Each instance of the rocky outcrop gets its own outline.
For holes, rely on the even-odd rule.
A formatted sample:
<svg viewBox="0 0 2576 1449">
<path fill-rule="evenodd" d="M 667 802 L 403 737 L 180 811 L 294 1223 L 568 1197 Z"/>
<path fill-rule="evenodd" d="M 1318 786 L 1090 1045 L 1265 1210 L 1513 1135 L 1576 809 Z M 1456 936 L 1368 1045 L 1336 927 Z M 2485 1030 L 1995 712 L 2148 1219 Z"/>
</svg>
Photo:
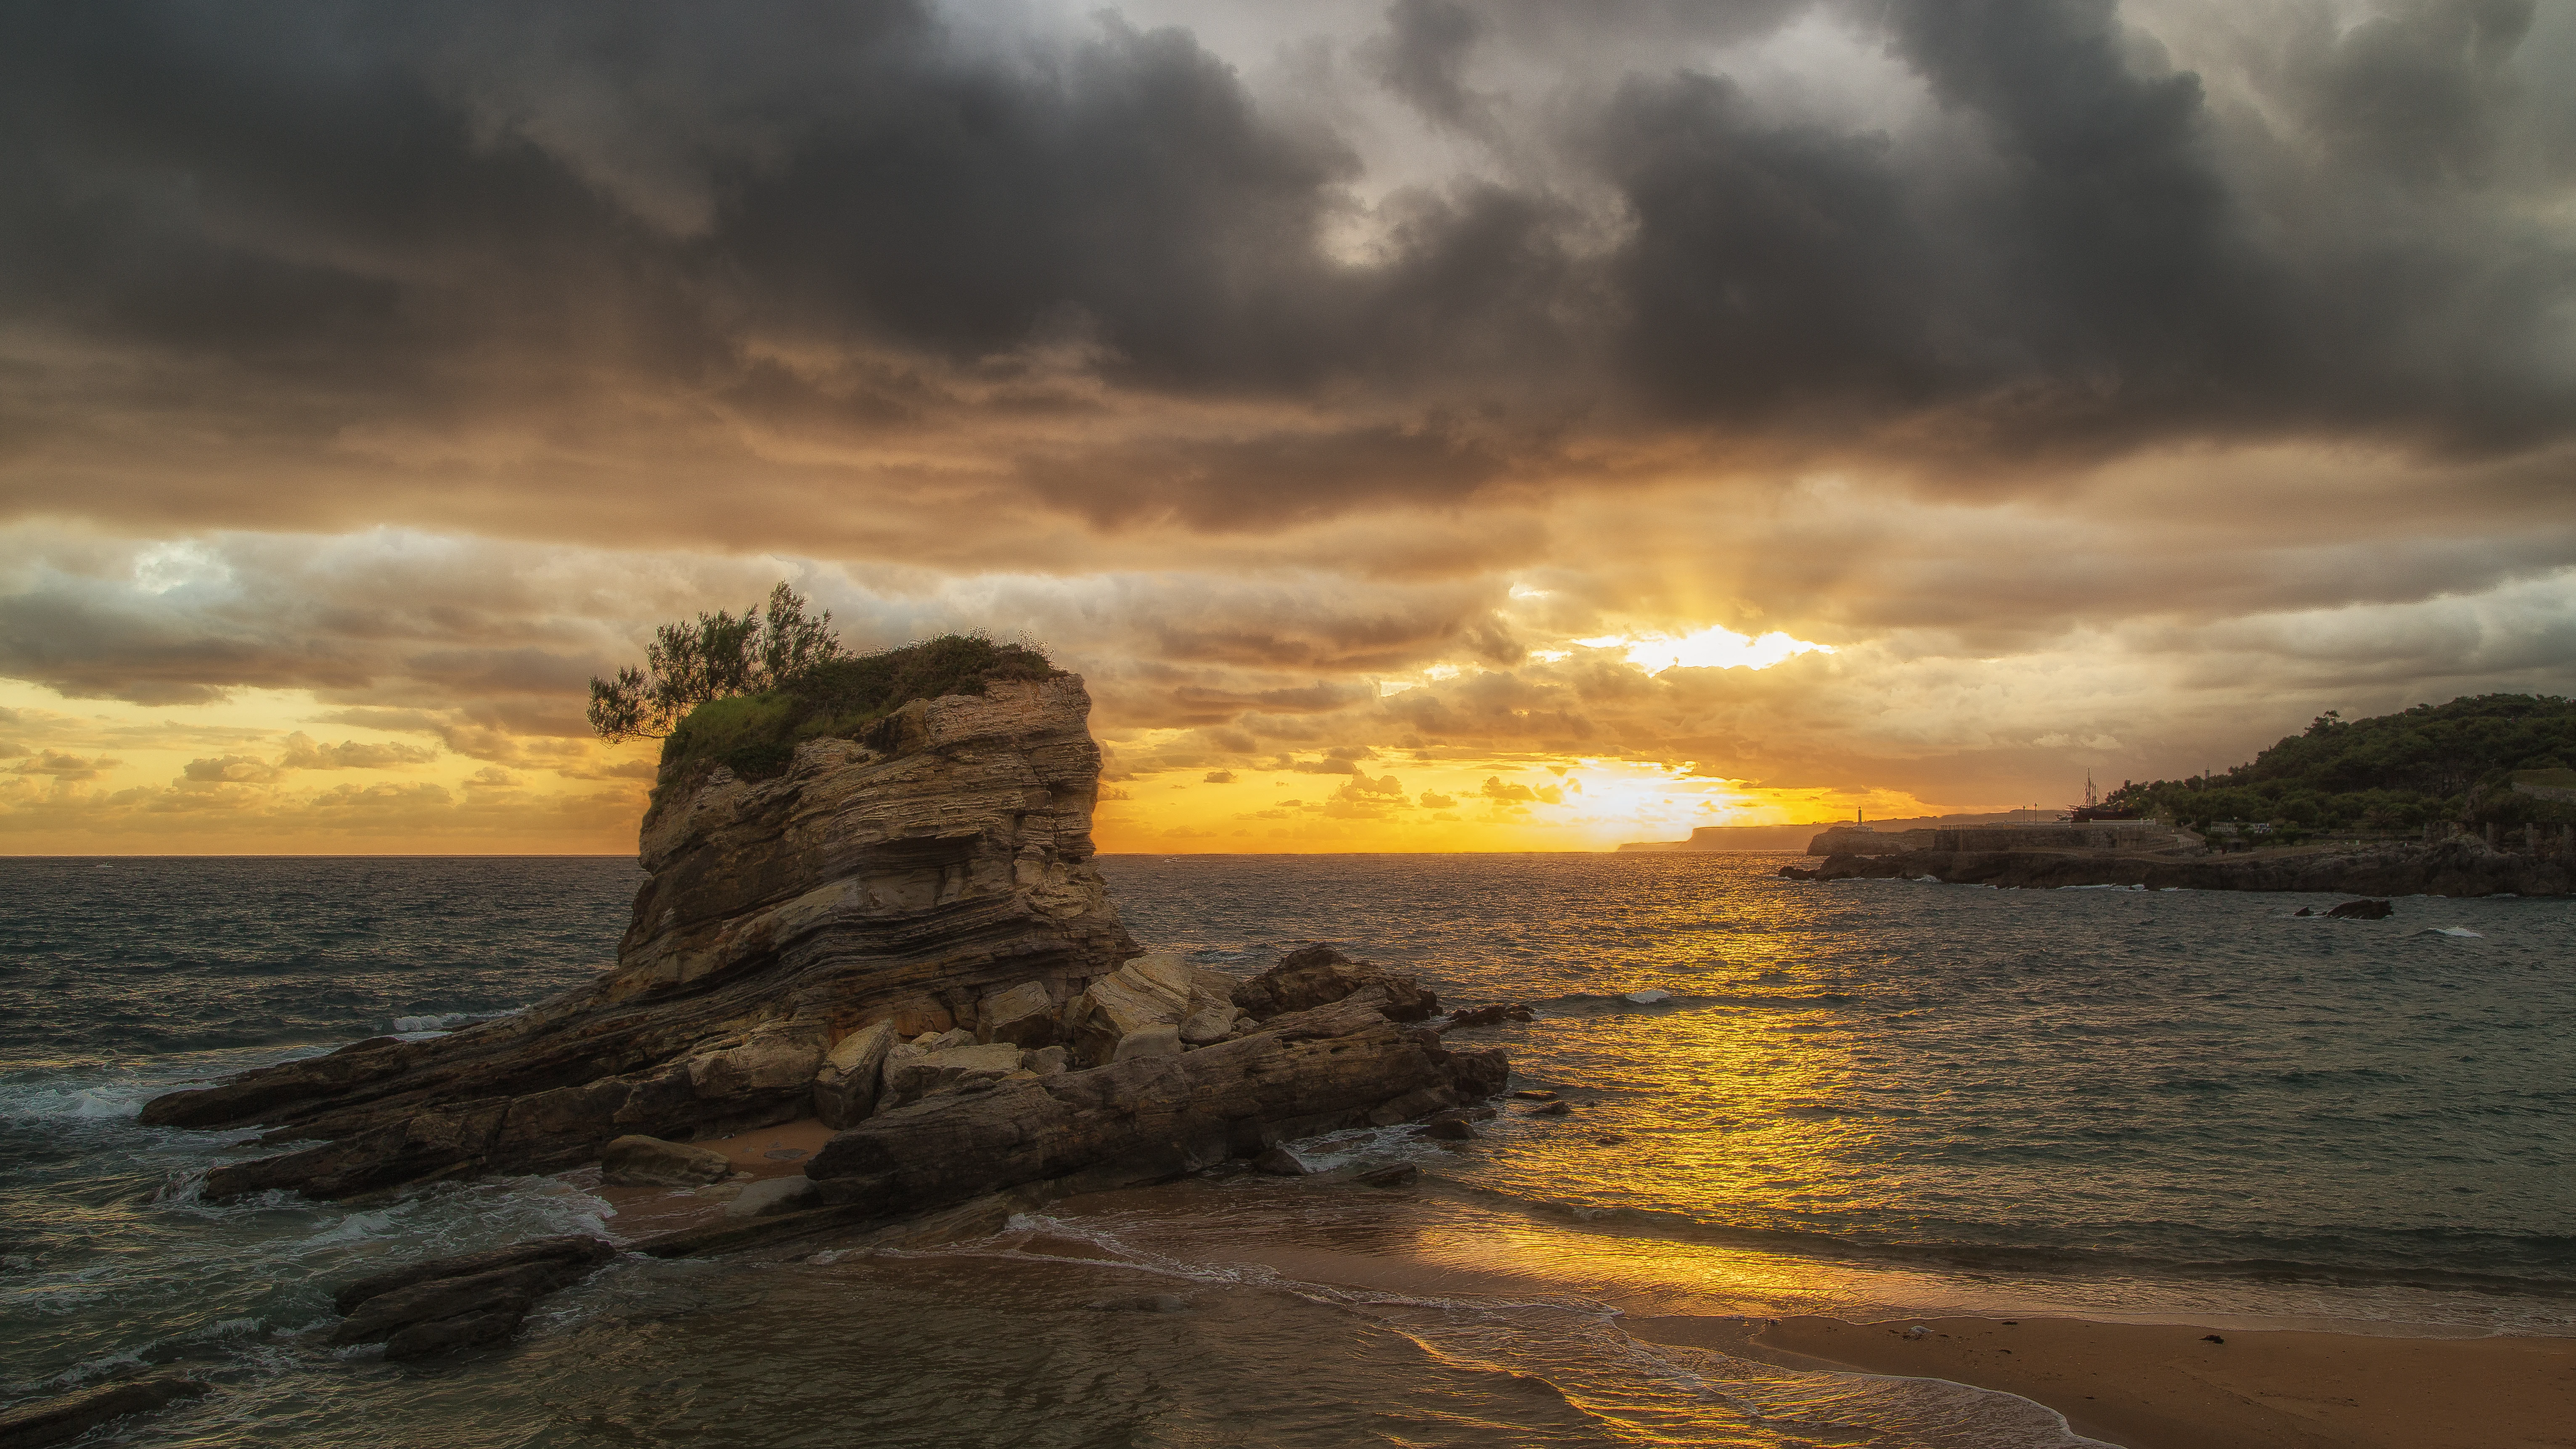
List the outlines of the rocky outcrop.
<svg viewBox="0 0 2576 1449">
<path fill-rule="evenodd" d="M 728 1217 L 918 1213 L 1004 1188 L 1090 1174 L 1130 1179 L 1260 1151 L 1282 1139 L 1360 1122 L 1390 1124 L 1479 1101 L 1504 1085 L 1501 1053 L 1448 1051 L 1421 1023 L 1437 1012 L 1436 996 L 1408 977 L 1310 945 L 1246 982 L 1169 955 L 1139 955 L 1091 863 L 1089 824 L 1100 769 L 1080 680 L 1064 677 L 906 705 L 853 738 L 799 743 L 782 773 L 752 781 L 702 757 L 669 771 L 643 830 L 644 883 L 614 969 L 592 985 L 516 1016 L 423 1042 L 384 1038 L 149 1103 L 144 1121 L 179 1126 L 263 1125 L 266 1141 L 320 1144 L 216 1169 L 204 1187 L 213 1199 L 278 1188 L 332 1198 L 493 1171 L 547 1171 L 599 1160 L 611 1181 L 675 1185 L 721 1177 L 722 1157 L 688 1143 L 813 1115 L 840 1132 L 794 1183 L 742 1187 Z M 381 1288 L 346 1328 L 398 1356 L 504 1337 L 554 1270 L 520 1262 L 479 1267 L 450 1287 Z"/>
<path fill-rule="evenodd" d="M 2576 888 L 2576 875 L 2566 859 L 2497 851 L 2472 836 L 2460 836 L 2428 846 L 2409 843 L 2347 850 L 2238 854 L 2189 858 L 2054 851 L 1918 851 L 1892 855 L 1832 855 L 1816 867 L 1782 866 L 1781 876 L 1810 880 L 1930 877 L 1946 883 L 2041 888 L 2087 885 L 2135 885 L 2150 889 L 2172 888 L 2326 893 L 2377 896 L 2565 895 Z"/>
<path fill-rule="evenodd" d="M 834 1137 L 807 1167 L 823 1201 L 890 1215 L 925 1211 L 1021 1184 L 1079 1177 L 1091 1185 L 1152 1179 L 1261 1153 L 1281 1141 L 1352 1125 L 1388 1125 L 1481 1100 L 1503 1089 L 1508 1068 L 1501 1052 L 1452 1053 L 1429 1031 L 1403 1027 L 1372 1006 L 1347 998 L 1308 1010 L 1278 1016 L 1233 1039 L 1187 1051 L 1135 1056 L 1085 1070 L 1001 1082 L 979 1093 L 941 1097 L 879 1114 Z"/>
<path fill-rule="evenodd" d="M 1312 944 L 1289 951 L 1270 970 L 1232 989 L 1232 1002 L 1256 1018 L 1306 1009 L 1350 998 L 1377 1008 L 1394 1021 L 1424 1021 L 1438 1012 L 1437 995 L 1409 977 L 1388 972 L 1385 968 L 1352 959 L 1326 945 Z"/>
<path fill-rule="evenodd" d="M 749 781 L 720 766 L 669 779 L 643 825 L 641 863 L 648 874 L 613 969 L 592 985 L 517 1015 L 423 1042 L 384 1038 L 148 1103 L 146 1123 L 198 1127 L 265 1126 L 265 1142 L 320 1141 L 321 1146 L 217 1169 L 205 1183 L 210 1198 L 283 1187 L 333 1197 L 482 1172 L 548 1170 L 594 1160 L 611 1139 L 631 1134 L 678 1140 L 732 1133 L 794 1119 L 826 1105 L 845 1121 L 873 1111 L 870 1071 L 838 1050 L 863 1028 L 885 1022 L 888 1042 L 958 1028 L 980 1036 L 985 1002 L 1010 1016 L 996 1028 L 1026 1035 L 1031 987 L 1051 1001 L 1070 1001 L 1136 953 L 1093 866 L 1089 829 L 1101 757 L 1084 724 L 1090 704 L 1079 679 L 1068 676 L 907 704 L 856 739 L 820 738 L 798 744 L 783 774 Z"/>
<path fill-rule="evenodd" d="M 1139 1055 L 1166 1055 L 1221 1039 L 1236 1030 L 1247 1014 L 1233 999 L 1243 984 L 1220 972 L 1195 967 L 1176 954 L 1142 955 L 1088 988 L 1063 1011 L 1063 1033 L 1075 1061 L 1088 1067 Z"/>
<path fill-rule="evenodd" d="M 340 1346 L 382 1343 L 387 1359 L 415 1358 L 508 1338 L 542 1297 L 580 1280 L 615 1253 L 606 1241 L 576 1236 L 532 1240 L 501 1249 L 415 1264 L 348 1284 L 334 1295 L 334 1309 L 345 1317 L 330 1340 Z"/>
<path fill-rule="evenodd" d="M 91 1429 L 126 1416 L 154 1411 L 178 1400 L 199 1397 L 209 1392 L 208 1385 L 173 1374 L 156 1374 L 97 1386 L 0 1410 L 0 1449 L 33 1449 L 77 1438 Z"/>
</svg>

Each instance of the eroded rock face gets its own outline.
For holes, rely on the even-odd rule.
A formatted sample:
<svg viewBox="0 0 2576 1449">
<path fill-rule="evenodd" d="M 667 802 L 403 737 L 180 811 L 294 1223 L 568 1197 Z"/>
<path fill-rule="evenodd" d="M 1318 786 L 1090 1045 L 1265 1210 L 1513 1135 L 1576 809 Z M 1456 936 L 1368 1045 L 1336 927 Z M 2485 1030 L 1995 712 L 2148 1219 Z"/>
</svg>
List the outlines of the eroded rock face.
<svg viewBox="0 0 2576 1449">
<path fill-rule="evenodd" d="M 1240 1014 L 1231 999 L 1242 984 L 1226 974 L 1194 966 L 1178 954 L 1156 953 L 1135 958 L 1067 1003 L 1062 1012 L 1062 1029 L 1075 1059 L 1087 1067 L 1140 1054 L 1165 1054 L 1220 1039 L 1229 1032 Z M 1183 1031 L 1192 1022 L 1195 1034 Z"/>
<path fill-rule="evenodd" d="M 643 824 L 641 862 L 648 873 L 614 969 L 593 985 L 515 1016 L 421 1043 L 382 1039 L 151 1102 L 145 1122 L 203 1128 L 263 1124 L 271 1141 L 323 1139 L 324 1146 L 218 1169 L 205 1185 L 213 1198 L 278 1187 L 337 1197 L 439 1178 L 560 1168 L 594 1159 L 612 1138 L 633 1134 L 682 1141 L 790 1121 L 820 1107 L 826 1088 L 846 1085 L 837 1114 L 854 1121 L 873 1107 L 858 1062 L 826 1068 L 852 1034 L 883 1020 L 894 1037 L 973 1027 L 983 1001 L 1034 985 L 1051 1000 L 1070 999 L 1136 953 L 1093 866 L 1089 829 L 1101 757 L 1084 724 L 1090 704 L 1079 679 L 1070 676 L 906 705 L 857 740 L 809 740 L 780 777 L 747 782 L 720 768 L 685 788 L 673 781 Z"/>
</svg>

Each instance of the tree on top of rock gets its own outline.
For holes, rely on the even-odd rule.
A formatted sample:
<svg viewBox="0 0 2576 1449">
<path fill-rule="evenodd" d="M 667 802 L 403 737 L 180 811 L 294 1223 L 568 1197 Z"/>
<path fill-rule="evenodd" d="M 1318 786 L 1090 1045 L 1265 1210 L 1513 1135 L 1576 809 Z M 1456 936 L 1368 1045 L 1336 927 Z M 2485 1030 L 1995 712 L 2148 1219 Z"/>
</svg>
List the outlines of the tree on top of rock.
<svg viewBox="0 0 2576 1449">
<path fill-rule="evenodd" d="M 587 717 L 594 730 L 609 741 L 665 736 L 694 707 L 711 700 L 766 691 L 842 655 L 827 612 L 808 618 L 805 600 L 782 581 L 774 587 L 765 605 L 735 616 L 725 611 L 698 614 L 695 623 L 677 622 L 660 626 L 648 651 L 648 669 L 623 666 L 612 679 L 591 678 Z"/>
</svg>

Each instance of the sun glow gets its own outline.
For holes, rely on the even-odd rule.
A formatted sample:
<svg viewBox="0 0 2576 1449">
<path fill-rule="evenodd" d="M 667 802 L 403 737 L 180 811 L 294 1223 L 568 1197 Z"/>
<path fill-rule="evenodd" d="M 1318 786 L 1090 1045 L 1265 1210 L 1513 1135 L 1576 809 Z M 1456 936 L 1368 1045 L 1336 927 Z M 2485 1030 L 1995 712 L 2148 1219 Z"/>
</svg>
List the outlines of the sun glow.
<svg viewBox="0 0 2576 1449">
<path fill-rule="evenodd" d="M 1627 661 L 1653 675 L 1674 668 L 1767 668 L 1803 653 L 1836 653 L 1831 646 L 1800 640 L 1778 630 L 1753 637 L 1720 626 L 1713 626 L 1685 635 L 1651 633 L 1632 635 L 1611 635 L 1575 641 L 1589 648 L 1623 648 Z"/>
</svg>

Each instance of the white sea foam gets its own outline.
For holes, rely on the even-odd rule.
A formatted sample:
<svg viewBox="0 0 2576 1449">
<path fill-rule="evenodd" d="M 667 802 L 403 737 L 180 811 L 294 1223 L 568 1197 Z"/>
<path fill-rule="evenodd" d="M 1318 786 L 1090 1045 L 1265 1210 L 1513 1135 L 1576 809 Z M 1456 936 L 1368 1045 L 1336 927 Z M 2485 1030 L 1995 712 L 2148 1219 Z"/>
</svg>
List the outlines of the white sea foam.
<svg viewBox="0 0 2576 1449">
<path fill-rule="evenodd" d="M 0 1088 L 0 1119 L 17 1120 L 68 1119 L 102 1121 L 134 1118 L 144 1103 L 167 1088 L 157 1085 L 118 1083 L 77 1087 L 39 1083 L 19 1083 Z"/>
<path fill-rule="evenodd" d="M 464 1026 L 520 1014 L 524 1007 L 507 1011 L 464 1011 L 395 1017 L 391 1025 L 392 1034 L 408 1036 L 423 1036 L 443 1034 Z"/>
<path fill-rule="evenodd" d="M 1647 989 L 1624 994 L 1624 999 L 1635 1004 L 1650 1005 L 1670 1000 L 1672 993 L 1658 989 Z"/>
<path fill-rule="evenodd" d="M 2463 927 L 2430 927 L 2422 934 L 2433 934 L 2456 938 L 2483 938 L 2483 933 Z"/>
</svg>

